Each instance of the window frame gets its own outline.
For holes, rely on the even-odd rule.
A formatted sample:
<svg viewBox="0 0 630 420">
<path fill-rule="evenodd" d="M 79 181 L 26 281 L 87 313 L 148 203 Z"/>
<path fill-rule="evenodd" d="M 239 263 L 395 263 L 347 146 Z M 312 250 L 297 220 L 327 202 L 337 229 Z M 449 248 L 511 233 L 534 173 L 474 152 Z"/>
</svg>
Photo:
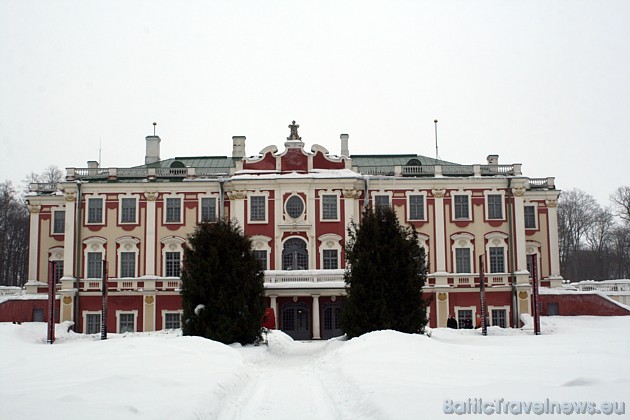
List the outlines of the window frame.
<svg viewBox="0 0 630 420">
<path fill-rule="evenodd" d="M 83 330 L 85 334 L 100 334 L 101 332 L 101 326 L 102 320 L 101 322 L 102 312 L 100 311 L 83 311 Z M 91 325 L 88 321 L 88 317 L 91 317 L 94 316 L 98 317 L 98 321 L 96 325 L 96 331 L 90 332 L 87 328 Z"/>
<path fill-rule="evenodd" d="M 427 221 L 426 202 L 426 193 L 415 191 L 417 192 L 407 192 L 407 221 Z M 411 200 L 416 197 L 420 197 L 421 217 L 415 217 L 412 210 L 415 207 Z M 417 202 L 415 205 L 416 206 L 419 204 Z"/>
<path fill-rule="evenodd" d="M 87 197 L 86 200 L 85 225 L 101 225 L 105 224 L 105 211 L 106 207 L 105 204 L 105 198 L 101 196 L 95 195 L 96 196 Z M 100 200 L 100 220 L 93 219 L 93 211 L 97 210 L 97 208 L 92 208 L 91 203 L 95 203 Z"/>
<path fill-rule="evenodd" d="M 138 197 L 133 195 L 125 195 L 119 197 L 119 224 L 123 225 L 134 225 L 139 224 L 138 215 L 139 212 Z M 124 204 L 127 200 L 128 203 L 131 199 L 133 202 L 133 212 L 127 211 L 126 213 Z M 133 213 L 133 220 L 126 220 L 126 217 L 131 213 Z"/>
<path fill-rule="evenodd" d="M 321 191 L 320 194 L 320 222 L 336 222 L 340 221 L 340 207 L 339 209 L 340 201 L 340 196 L 338 192 L 336 193 L 329 191 Z M 327 206 L 326 199 L 334 201 L 334 217 L 327 217 Z M 330 207 L 331 202 L 327 203 Z"/>
<path fill-rule="evenodd" d="M 171 278 L 180 278 L 181 276 L 182 252 L 178 250 L 168 250 L 164 252 L 164 277 Z M 173 265 L 175 260 L 169 262 L 169 254 L 172 255 L 178 254 L 178 260 L 179 264 L 176 266 Z M 170 272 L 169 270 L 174 270 Z M 177 275 L 173 274 L 177 273 Z"/>
<path fill-rule="evenodd" d="M 183 311 L 181 310 L 174 311 L 170 310 L 163 310 L 162 313 L 162 330 L 179 329 L 181 328 L 182 319 L 183 315 Z M 175 328 L 167 328 L 167 316 L 169 315 L 179 315 L 179 326 Z"/>
<path fill-rule="evenodd" d="M 504 195 L 502 192 L 492 191 L 485 193 L 485 204 L 486 220 L 495 221 L 500 221 L 505 220 L 504 199 Z M 498 199 L 498 202 L 491 202 L 491 196 L 493 200 Z M 497 210 L 501 213 L 497 215 L 496 212 Z"/>
<path fill-rule="evenodd" d="M 218 215 L 219 201 L 217 195 L 207 195 L 199 197 L 198 209 L 199 207 L 198 218 L 199 223 L 216 223 L 218 220 Z M 214 206 L 209 206 L 208 210 L 209 220 L 204 215 L 204 210 L 207 206 L 204 205 L 204 201 L 210 200 L 210 202 L 214 202 Z M 212 212 L 212 207 L 214 208 Z"/>
<path fill-rule="evenodd" d="M 471 221 L 472 219 L 471 196 L 471 192 L 453 192 L 452 195 L 452 219 L 455 221 Z M 461 209 L 464 204 L 466 209 L 467 214 L 466 217 L 460 216 L 458 218 L 458 209 L 462 210 Z M 465 198 L 465 203 L 457 203 L 458 198 Z"/>
<path fill-rule="evenodd" d="M 183 224 L 184 216 L 184 208 L 183 197 L 180 195 L 169 195 L 164 197 L 163 201 L 164 205 L 163 210 L 163 224 Z M 175 219 L 169 212 L 169 203 L 174 203 L 176 199 L 179 203 L 177 208 L 173 208 L 173 212 L 176 209 L 179 211 L 179 218 Z"/>
<path fill-rule="evenodd" d="M 256 193 L 248 196 L 248 223 L 255 224 L 264 224 L 268 223 L 268 213 L 269 215 L 268 202 L 269 202 L 268 195 Z M 255 218 L 253 211 L 255 203 L 258 209 Z M 262 217 L 258 214 L 262 211 Z M 263 202 L 258 203 L 261 199 Z"/>
<path fill-rule="evenodd" d="M 523 208 L 524 224 L 525 229 L 532 230 L 537 230 L 538 228 L 538 216 L 537 205 L 534 203 L 526 203 Z M 532 212 L 531 217 L 533 217 L 533 226 L 528 226 L 528 218 L 527 211 L 528 207 Z"/>
<path fill-rule="evenodd" d="M 510 328 L 510 307 L 509 305 L 499 306 L 489 305 L 488 308 L 489 319 L 488 319 L 490 326 L 498 326 L 502 328 Z M 494 310 L 501 311 L 505 311 L 505 326 L 497 325 L 495 324 L 494 320 L 493 311 L 496 311 Z"/>
<path fill-rule="evenodd" d="M 60 208 L 56 208 L 52 209 L 51 231 L 51 235 L 65 235 L 65 206 Z M 63 214 L 63 216 L 58 221 L 58 215 Z M 58 223 L 61 223 L 61 229 L 58 229 Z"/>
<path fill-rule="evenodd" d="M 472 267 L 473 267 L 472 262 L 471 251 L 472 251 L 470 247 L 456 247 L 454 250 L 455 257 L 454 272 L 458 274 L 473 274 Z M 458 253 L 458 251 L 466 251 L 467 261 L 468 267 L 468 271 L 466 271 L 461 267 L 459 265 L 460 259 Z M 460 254 L 464 255 L 462 252 Z"/>
<path fill-rule="evenodd" d="M 292 194 L 287 197 L 284 203 L 284 212 L 287 217 L 293 220 L 303 219 L 306 211 L 306 204 L 304 199 L 298 194 Z M 298 210 L 298 207 L 295 206 L 295 203 L 299 203 L 301 206 L 301 210 L 299 213 L 295 213 L 291 214 L 293 210 Z"/>
<path fill-rule="evenodd" d="M 127 333 L 133 333 L 138 332 L 137 328 L 138 318 L 138 310 L 134 310 L 130 311 L 126 310 L 116 310 L 116 333 L 120 334 Z M 121 315 L 133 315 L 133 331 L 122 331 L 121 324 Z"/>
<path fill-rule="evenodd" d="M 339 251 L 336 249 L 322 249 L 322 269 L 329 269 L 333 270 L 335 269 L 339 269 Z M 334 267 L 328 265 L 334 261 Z M 334 256 L 331 256 L 330 253 L 334 253 Z M 327 257 L 327 253 L 329 254 Z"/>
<path fill-rule="evenodd" d="M 489 246 L 488 249 L 488 274 L 499 274 L 506 273 L 505 247 L 501 246 Z M 500 262 L 502 270 L 497 270 L 499 262 Z"/>
</svg>

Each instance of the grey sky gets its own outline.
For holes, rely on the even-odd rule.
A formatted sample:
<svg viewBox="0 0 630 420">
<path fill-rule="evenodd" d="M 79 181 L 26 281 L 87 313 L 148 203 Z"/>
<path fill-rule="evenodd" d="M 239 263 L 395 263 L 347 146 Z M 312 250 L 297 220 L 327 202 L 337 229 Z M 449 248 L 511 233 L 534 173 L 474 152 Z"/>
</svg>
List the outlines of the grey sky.
<svg viewBox="0 0 630 420">
<path fill-rule="evenodd" d="M 0 1 L 0 181 L 11 180 L 17 185 L 29 172 L 42 172 L 47 166 L 84 167 L 87 160 L 98 160 L 98 141 L 102 141 L 102 166 L 131 166 L 144 163 L 144 137 L 152 132 L 152 121 L 158 121 L 162 157 L 231 154 L 231 136 L 247 135 L 247 154 L 252 155 L 271 143 L 282 147 L 291 120 L 296 119 L 307 148 L 316 142 L 339 154 L 339 133 L 350 134 L 350 153 L 414 153 L 435 156 L 433 119 L 439 119 L 439 154 L 442 159 L 460 163 L 483 163 L 488 154 L 500 154 L 500 163 L 522 163 L 525 175 L 534 177 L 555 176 L 559 189 L 582 188 L 606 205 L 608 195 L 630 180 L 630 1 L 337 1 L 315 2 L 273 1 Z"/>
</svg>

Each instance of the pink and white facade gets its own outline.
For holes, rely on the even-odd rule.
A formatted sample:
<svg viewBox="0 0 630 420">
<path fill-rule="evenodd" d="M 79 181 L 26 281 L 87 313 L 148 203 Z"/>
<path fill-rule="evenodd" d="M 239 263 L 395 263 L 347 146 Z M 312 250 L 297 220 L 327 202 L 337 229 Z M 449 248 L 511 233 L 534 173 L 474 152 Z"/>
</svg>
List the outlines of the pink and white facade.
<svg viewBox="0 0 630 420">
<path fill-rule="evenodd" d="M 522 174 L 520 164 L 502 165 L 494 154 L 484 164 L 460 165 L 416 155 L 349 155 L 347 135 L 341 135 L 341 154 L 337 156 L 317 144 L 306 150 L 294 123 L 282 150 L 270 145 L 254 157 L 245 157 L 245 137 L 233 137 L 232 157 L 183 157 L 162 160 L 159 155 L 160 137 L 148 136 L 145 164 L 134 168 L 101 168 L 94 162 L 87 168 L 67 168 L 66 181 L 56 185 L 34 184 L 28 202 L 31 213 L 29 285 L 43 293 L 50 279 L 58 284 L 59 320 L 74 320 L 78 331 L 92 333 L 100 331 L 102 260 L 107 261 L 108 332 L 148 331 L 177 327 L 180 317 L 179 276 L 183 245 L 198 223 L 226 216 L 236 221 L 253 241 L 255 252 L 265 270 L 265 287 L 268 305 L 274 309 L 277 326 L 297 339 L 326 338 L 341 334 L 338 320 L 346 290 L 342 279 L 345 267 L 344 248 L 349 223 L 358 219 L 365 204 L 393 206 L 402 222 L 415 226 L 428 256 L 429 276 L 424 295 L 430 300 L 430 327 L 445 326 L 450 312 L 461 319 L 479 314 L 479 282 L 480 258 L 487 276 L 487 298 L 490 323 L 510 327 L 519 314 L 532 311 L 531 273 L 535 271 L 542 286 L 560 286 L 556 204 L 559 193 L 552 178 L 528 178 Z"/>
</svg>

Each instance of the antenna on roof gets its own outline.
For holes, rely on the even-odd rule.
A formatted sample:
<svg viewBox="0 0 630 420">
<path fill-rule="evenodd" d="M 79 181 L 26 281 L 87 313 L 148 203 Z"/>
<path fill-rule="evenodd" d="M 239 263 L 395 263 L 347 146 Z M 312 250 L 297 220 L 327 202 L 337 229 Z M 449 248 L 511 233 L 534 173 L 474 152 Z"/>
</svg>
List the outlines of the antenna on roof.
<svg viewBox="0 0 630 420">
<path fill-rule="evenodd" d="M 156 134 L 156 127 L 157 123 L 155 122 L 153 122 L 153 129 L 154 133 L 153 135 L 155 138 Z"/>
<path fill-rule="evenodd" d="M 102 144 L 102 140 L 99 136 L 99 151 L 98 162 L 99 166 L 103 166 L 101 164 L 101 160 Z"/>
<path fill-rule="evenodd" d="M 436 152 L 435 157 L 436 155 L 436 160 L 439 160 L 438 147 L 438 137 L 437 126 L 438 120 L 436 119 L 434 120 L 435 130 L 435 148 Z"/>
</svg>

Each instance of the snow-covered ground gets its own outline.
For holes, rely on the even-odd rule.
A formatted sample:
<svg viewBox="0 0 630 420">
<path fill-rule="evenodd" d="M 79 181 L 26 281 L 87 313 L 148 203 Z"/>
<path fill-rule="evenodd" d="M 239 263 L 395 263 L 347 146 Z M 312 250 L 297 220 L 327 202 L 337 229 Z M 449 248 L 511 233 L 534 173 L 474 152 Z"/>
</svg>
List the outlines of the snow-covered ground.
<svg viewBox="0 0 630 420">
<path fill-rule="evenodd" d="M 177 331 L 118 335 L 110 334 L 108 340 L 66 332 L 67 325 L 58 326 L 58 339 L 54 345 L 45 344 L 45 324 L 0 324 L 0 419 L 328 419 L 423 419 L 481 417 L 486 415 L 443 414 L 445 402 L 489 401 L 558 402 L 591 402 L 600 405 L 605 402 L 624 402 L 626 414 L 606 416 L 577 415 L 578 418 L 630 418 L 630 317 L 549 317 L 542 320 L 543 336 L 534 336 L 530 330 L 489 328 L 489 336 L 483 338 L 478 330 L 433 329 L 431 337 L 379 331 L 348 341 L 337 339 L 315 342 L 295 342 L 283 333 L 275 331 L 268 336 L 269 345 L 255 346 L 225 345 L 195 337 L 184 337 Z M 515 418 L 562 418 L 566 415 L 537 415 L 530 413 Z M 509 419 L 513 414 L 490 416 Z"/>
</svg>

